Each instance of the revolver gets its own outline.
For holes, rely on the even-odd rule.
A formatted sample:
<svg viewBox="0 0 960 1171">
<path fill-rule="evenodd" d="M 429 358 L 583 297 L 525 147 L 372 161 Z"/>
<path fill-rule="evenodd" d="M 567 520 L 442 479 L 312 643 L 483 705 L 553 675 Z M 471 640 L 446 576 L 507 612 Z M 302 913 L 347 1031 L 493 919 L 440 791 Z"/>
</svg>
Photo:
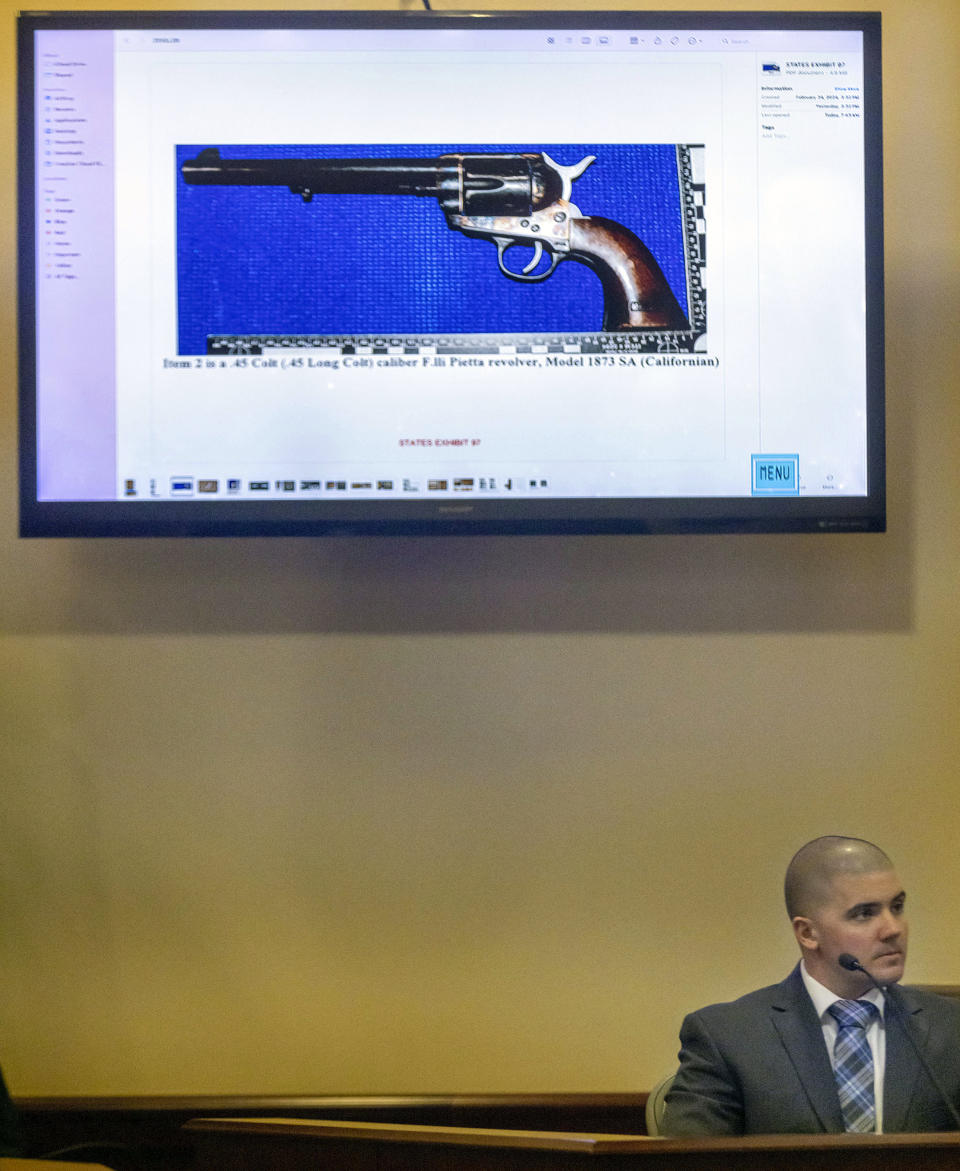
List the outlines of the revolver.
<svg viewBox="0 0 960 1171">
<path fill-rule="evenodd" d="M 624 225 L 603 217 L 585 216 L 571 200 L 573 182 L 597 159 L 590 154 L 575 165 L 562 165 L 545 153 L 451 153 L 432 158 L 299 158 L 289 159 L 225 158 L 212 146 L 181 165 L 182 178 L 191 185 L 283 186 L 309 203 L 315 195 L 407 195 L 436 198 L 450 228 L 471 237 L 490 241 L 496 246 L 499 271 L 514 282 L 536 282 L 548 279 L 563 260 L 575 261 L 593 270 L 603 289 L 603 331 L 684 330 L 690 326 L 655 258 L 639 238 Z M 529 262 L 515 269 L 507 265 L 508 250 L 520 246 L 533 248 Z"/>
</svg>

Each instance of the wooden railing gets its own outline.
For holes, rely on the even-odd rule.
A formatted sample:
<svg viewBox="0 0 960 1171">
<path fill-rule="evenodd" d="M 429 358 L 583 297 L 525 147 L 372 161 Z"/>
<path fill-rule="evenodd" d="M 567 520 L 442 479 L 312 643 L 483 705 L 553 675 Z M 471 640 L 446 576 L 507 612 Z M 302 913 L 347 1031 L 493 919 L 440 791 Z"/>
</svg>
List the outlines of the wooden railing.
<svg viewBox="0 0 960 1171">
<path fill-rule="evenodd" d="M 646 1093 L 540 1094 L 381 1095 L 266 1095 L 155 1097 L 15 1098 L 30 1155 L 87 1144 L 114 1148 L 114 1153 L 102 1160 L 121 1171 L 127 1166 L 158 1171 L 193 1171 L 196 1138 L 182 1127 L 191 1119 L 224 1117 L 297 1118 L 441 1126 L 612 1133 L 643 1133 Z"/>
</svg>

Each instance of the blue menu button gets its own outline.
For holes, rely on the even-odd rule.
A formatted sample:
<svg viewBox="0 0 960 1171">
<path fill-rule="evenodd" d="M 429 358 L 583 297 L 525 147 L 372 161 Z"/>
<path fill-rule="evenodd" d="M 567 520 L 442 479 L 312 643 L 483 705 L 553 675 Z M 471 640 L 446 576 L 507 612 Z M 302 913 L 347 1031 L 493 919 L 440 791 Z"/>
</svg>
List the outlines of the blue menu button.
<svg viewBox="0 0 960 1171">
<path fill-rule="evenodd" d="M 752 454 L 752 496 L 799 496 L 799 454 Z"/>
</svg>

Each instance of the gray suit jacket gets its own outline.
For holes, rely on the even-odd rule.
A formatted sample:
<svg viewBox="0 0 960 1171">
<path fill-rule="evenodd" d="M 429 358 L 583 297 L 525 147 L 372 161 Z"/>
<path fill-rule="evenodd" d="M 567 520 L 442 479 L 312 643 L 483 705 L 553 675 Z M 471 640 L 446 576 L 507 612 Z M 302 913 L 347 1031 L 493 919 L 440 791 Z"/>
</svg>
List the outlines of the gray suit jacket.
<svg viewBox="0 0 960 1171">
<path fill-rule="evenodd" d="M 798 965 L 784 982 L 749 994 L 733 1003 L 712 1005 L 686 1017 L 681 1030 L 680 1067 L 667 1098 L 663 1132 L 675 1136 L 842 1132 L 844 1127 L 831 1064 L 818 1016 L 804 986 Z M 914 989 L 893 987 L 889 994 L 900 1019 L 892 1019 L 890 1004 L 885 1017 L 886 1047 L 883 1112 L 884 1132 L 925 1132 L 955 1129 L 955 1123 L 905 1037 L 904 1027 L 910 1032 L 955 1107 L 960 1108 L 960 1003 Z"/>
</svg>

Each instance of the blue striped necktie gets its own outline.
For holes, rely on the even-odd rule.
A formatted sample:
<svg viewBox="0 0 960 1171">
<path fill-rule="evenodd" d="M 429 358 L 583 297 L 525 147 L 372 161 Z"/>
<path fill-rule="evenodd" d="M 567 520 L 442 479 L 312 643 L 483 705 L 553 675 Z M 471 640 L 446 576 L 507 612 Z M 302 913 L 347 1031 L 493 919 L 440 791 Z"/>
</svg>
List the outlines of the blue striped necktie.
<svg viewBox="0 0 960 1171">
<path fill-rule="evenodd" d="M 834 1069 L 846 1132 L 869 1133 L 875 1130 L 874 1064 L 872 1055 L 865 1032 L 879 1011 L 872 1002 L 860 1000 L 838 1000 L 827 1009 L 837 1022 L 838 1030 L 834 1050 Z"/>
</svg>

